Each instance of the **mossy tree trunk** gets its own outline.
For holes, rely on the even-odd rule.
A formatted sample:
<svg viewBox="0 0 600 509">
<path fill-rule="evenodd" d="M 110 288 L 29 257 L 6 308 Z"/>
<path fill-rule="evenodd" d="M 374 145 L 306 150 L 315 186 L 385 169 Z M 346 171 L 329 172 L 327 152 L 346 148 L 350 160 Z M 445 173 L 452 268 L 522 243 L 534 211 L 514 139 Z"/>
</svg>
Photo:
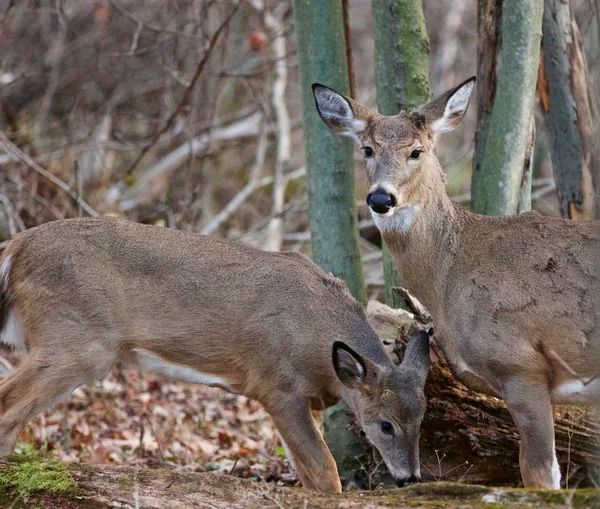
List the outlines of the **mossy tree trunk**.
<svg viewBox="0 0 600 509">
<path fill-rule="evenodd" d="M 530 203 L 520 203 L 520 200 L 527 200 L 530 195 L 527 188 L 531 183 L 530 165 L 527 159 L 532 149 L 532 120 L 539 60 L 542 22 L 543 0 L 480 0 L 478 12 L 478 66 L 478 111 L 479 115 L 473 164 L 472 193 L 472 209 L 478 213 L 490 215 L 515 214 L 530 208 Z"/>
<path fill-rule="evenodd" d="M 588 91 L 588 71 L 577 25 L 569 2 L 558 0 L 545 0 L 543 22 L 543 60 L 539 75 L 538 86 L 545 125 L 550 139 L 552 164 L 560 203 L 561 215 L 566 218 L 579 219 L 600 218 L 600 159 L 597 120 L 594 95 Z"/>
<path fill-rule="evenodd" d="M 334 135 L 324 124 L 316 111 L 311 86 L 313 82 L 319 82 L 332 88 L 343 94 L 349 95 L 349 84 L 342 4 L 341 0 L 332 0 L 325 2 L 317 0 L 294 0 L 294 14 L 302 92 L 304 135 L 306 153 L 309 212 L 313 259 L 320 266 L 345 281 L 356 299 L 364 303 L 367 299 L 359 251 L 353 156 L 352 140 Z"/>
<path fill-rule="evenodd" d="M 367 297 L 362 270 L 359 246 L 352 141 L 333 134 L 324 124 L 316 111 L 311 86 L 314 82 L 322 83 L 348 96 L 350 92 L 342 0 L 294 0 L 294 14 L 302 92 L 304 133 L 306 156 L 308 195 L 313 259 L 319 266 L 344 280 L 355 298 L 366 304 Z M 351 431 L 349 411 L 343 402 L 327 410 L 325 417 L 324 435 L 338 466 L 339 473 L 343 480 L 351 477 L 355 469 L 354 459 L 361 451 L 358 437 Z"/>
<path fill-rule="evenodd" d="M 420 106 L 430 98 L 428 70 L 429 44 L 421 0 L 379 0 L 372 3 L 374 23 L 375 57 L 375 80 L 377 95 L 377 108 L 380 113 L 386 115 L 396 115 L 402 108 L 407 110 Z M 384 274 L 386 302 L 390 306 L 395 308 L 403 306 L 403 301 L 391 288 L 402 285 L 400 278 L 395 270 L 390 252 L 384 244 L 383 249 Z"/>
</svg>

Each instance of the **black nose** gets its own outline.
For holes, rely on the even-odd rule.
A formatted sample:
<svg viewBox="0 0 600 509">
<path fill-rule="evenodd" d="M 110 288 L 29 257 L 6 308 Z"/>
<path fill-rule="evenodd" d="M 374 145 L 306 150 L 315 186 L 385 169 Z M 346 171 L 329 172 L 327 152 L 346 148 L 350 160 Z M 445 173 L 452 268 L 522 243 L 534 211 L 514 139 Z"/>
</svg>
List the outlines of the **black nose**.
<svg viewBox="0 0 600 509">
<path fill-rule="evenodd" d="M 420 478 L 414 475 L 406 479 L 401 479 L 397 480 L 397 486 L 399 487 L 403 487 L 418 483 L 420 482 Z"/>
<path fill-rule="evenodd" d="M 396 206 L 396 200 L 394 196 L 382 190 L 376 190 L 368 195 L 366 200 L 368 205 L 374 212 L 382 214 L 388 213 L 390 209 Z"/>
</svg>

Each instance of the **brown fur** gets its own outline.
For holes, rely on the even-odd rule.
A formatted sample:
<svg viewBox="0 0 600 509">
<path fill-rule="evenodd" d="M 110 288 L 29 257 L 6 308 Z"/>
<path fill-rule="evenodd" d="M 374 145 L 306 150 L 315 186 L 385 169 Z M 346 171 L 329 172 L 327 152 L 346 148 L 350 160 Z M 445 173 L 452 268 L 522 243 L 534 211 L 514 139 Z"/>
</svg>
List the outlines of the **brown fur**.
<svg viewBox="0 0 600 509">
<path fill-rule="evenodd" d="M 582 380 L 589 380 L 600 373 L 600 221 L 574 222 L 540 215 L 534 212 L 516 216 L 496 217 L 480 216 L 452 203 L 445 191 L 445 179 L 434 152 L 435 126 L 441 119 L 446 122 L 444 130 L 449 130 L 461 120 L 468 103 L 468 94 L 461 105 L 465 108 L 447 116 L 446 105 L 454 94 L 471 81 L 467 81 L 411 114 L 404 112 L 387 118 L 348 99 L 354 120 L 363 120 L 365 129 L 354 133 L 362 146 L 374 147 L 376 157 L 366 158 L 366 170 L 371 190 L 384 187 L 398 200 L 396 215 L 408 206 L 418 206 L 418 212 L 407 228 L 381 230 L 406 287 L 430 310 L 436 324 L 436 336 L 455 372 L 473 387 L 502 395 L 521 432 L 521 467 L 525 486 L 557 487 L 552 475 L 554 447 L 551 403 L 576 403 L 573 399 L 552 392 L 563 384 L 574 380 L 571 370 Z M 594 390 L 590 384 L 584 403 L 600 402 L 600 386 Z M 418 146 L 424 151 L 417 160 L 411 160 L 410 154 Z M 346 122 L 346 130 L 359 123 Z"/>
<path fill-rule="evenodd" d="M 261 401 L 271 415 L 289 448 L 303 486 L 326 491 L 339 491 L 341 487 L 335 464 L 311 416 L 310 409 L 322 409 L 345 397 L 352 409 L 377 413 L 383 402 L 380 394 L 390 386 L 403 384 L 422 398 L 422 386 L 416 390 L 406 369 L 394 366 L 367 320 L 362 307 L 352 299 L 344 284 L 298 253 L 267 253 L 239 244 L 188 233 L 108 218 L 59 221 L 40 226 L 18 235 L 7 248 L 1 260 L 11 259 L 8 280 L 9 307 L 23 325 L 25 345 L 30 355 L 0 386 L 0 455 L 9 454 L 24 424 L 48 405 L 83 383 L 102 377 L 118 359 L 136 359 L 134 348 L 149 352 L 170 363 L 220 378 L 228 389 Z M 373 387 L 348 390 L 338 379 L 332 361 L 332 344 L 341 340 L 373 367 Z M 403 415 L 399 406 L 386 408 L 387 413 Z"/>
</svg>

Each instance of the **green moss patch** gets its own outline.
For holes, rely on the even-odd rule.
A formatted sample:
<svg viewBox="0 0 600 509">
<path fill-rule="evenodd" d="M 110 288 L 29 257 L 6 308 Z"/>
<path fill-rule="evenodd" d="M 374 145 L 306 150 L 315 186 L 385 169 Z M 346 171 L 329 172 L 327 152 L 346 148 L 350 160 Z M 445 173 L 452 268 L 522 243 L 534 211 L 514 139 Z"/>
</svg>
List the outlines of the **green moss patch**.
<svg viewBox="0 0 600 509">
<path fill-rule="evenodd" d="M 5 467 L 0 467 L 0 487 L 21 494 L 27 494 L 35 492 L 46 491 L 63 494 L 76 495 L 82 494 L 82 490 L 78 487 L 69 470 L 67 464 L 54 460 L 48 460 L 37 457 L 10 456 L 9 460 L 12 464 Z"/>
</svg>

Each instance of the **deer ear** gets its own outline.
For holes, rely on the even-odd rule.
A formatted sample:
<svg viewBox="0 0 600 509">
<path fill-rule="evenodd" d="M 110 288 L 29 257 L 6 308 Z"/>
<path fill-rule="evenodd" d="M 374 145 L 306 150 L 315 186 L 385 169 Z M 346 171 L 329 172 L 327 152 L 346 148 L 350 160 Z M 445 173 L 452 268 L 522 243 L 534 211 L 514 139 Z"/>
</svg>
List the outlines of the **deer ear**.
<svg viewBox="0 0 600 509">
<path fill-rule="evenodd" d="M 332 357 L 333 365 L 336 373 L 340 381 L 346 386 L 351 389 L 360 389 L 364 386 L 367 375 L 367 364 L 363 358 L 344 343 L 337 341 L 333 343 Z"/>
<path fill-rule="evenodd" d="M 430 367 L 429 344 L 429 334 L 425 331 L 419 331 L 411 336 L 406 349 L 402 365 L 416 374 L 420 382 L 425 383 Z"/>
<path fill-rule="evenodd" d="M 352 137 L 356 139 L 367 127 L 372 113 L 370 109 L 349 98 L 345 97 L 331 89 L 315 82 L 312 87 L 316 108 L 320 116 L 327 126 L 335 133 Z"/>
<path fill-rule="evenodd" d="M 430 125 L 435 134 L 451 131 L 460 123 L 466 112 L 471 94 L 474 88 L 476 78 L 472 77 L 461 84 L 440 96 L 418 109 L 415 113 L 424 117 L 428 125 Z"/>
</svg>

